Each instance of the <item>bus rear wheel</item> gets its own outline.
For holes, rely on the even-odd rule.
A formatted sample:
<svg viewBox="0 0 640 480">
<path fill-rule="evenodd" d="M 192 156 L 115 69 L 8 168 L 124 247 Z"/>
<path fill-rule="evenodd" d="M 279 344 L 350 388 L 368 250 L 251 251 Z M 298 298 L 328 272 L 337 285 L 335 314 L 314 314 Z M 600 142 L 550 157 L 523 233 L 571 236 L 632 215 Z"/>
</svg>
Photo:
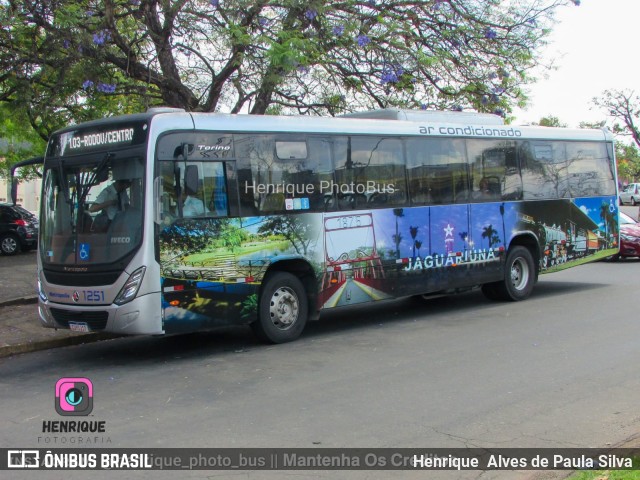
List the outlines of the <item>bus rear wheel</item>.
<svg viewBox="0 0 640 480">
<path fill-rule="evenodd" d="M 306 292 L 300 279 L 292 274 L 285 272 L 277 272 L 267 277 L 261 293 L 259 304 L 259 319 L 250 325 L 257 337 L 268 343 L 283 343 L 295 340 L 300 336 L 307 322 L 308 316 L 308 304 Z"/>
<path fill-rule="evenodd" d="M 482 291 L 487 298 L 495 300 L 502 300 L 519 301 L 528 298 L 533 288 L 535 281 L 535 269 L 533 257 L 528 249 L 522 246 L 516 246 L 509 250 L 505 266 L 505 277 L 503 281 L 482 285 Z"/>
</svg>

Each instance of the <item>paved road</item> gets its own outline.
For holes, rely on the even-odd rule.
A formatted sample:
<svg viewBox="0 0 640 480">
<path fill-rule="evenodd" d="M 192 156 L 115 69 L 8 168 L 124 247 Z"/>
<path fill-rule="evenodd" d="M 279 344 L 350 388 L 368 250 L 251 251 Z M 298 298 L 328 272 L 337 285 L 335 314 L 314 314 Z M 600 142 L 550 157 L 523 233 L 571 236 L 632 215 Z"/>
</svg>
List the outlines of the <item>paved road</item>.
<svg viewBox="0 0 640 480">
<path fill-rule="evenodd" d="M 55 447 L 44 443 L 41 421 L 57 419 L 52 400 L 55 382 L 63 376 L 88 376 L 95 386 L 93 419 L 106 421 L 110 447 L 226 447 L 237 446 L 264 447 L 467 447 L 545 447 L 614 445 L 640 432 L 640 374 L 640 324 L 635 300 L 640 261 L 588 265 L 542 277 L 529 301 L 517 303 L 492 303 L 475 293 L 428 302 L 396 301 L 363 308 L 346 307 L 313 324 L 298 342 L 277 346 L 259 345 L 244 327 L 212 333 L 161 338 L 125 338 L 0 359 L 0 389 L 2 396 L 0 445 Z M 235 472 L 234 476 L 211 472 L 192 473 L 180 478 L 282 478 L 282 472 Z M 353 472 L 340 478 L 389 478 L 388 472 Z M 296 472 L 296 478 L 337 478 L 329 472 Z M 427 478 L 477 478 L 478 472 L 463 474 L 441 473 Z M 397 472 L 392 478 L 426 478 L 424 472 Z M 482 478 L 518 478 L 525 473 L 493 474 Z M 135 472 L 127 478 L 151 478 Z M 114 478 L 104 472 L 91 478 Z M 66 478 L 81 478 L 71 471 Z"/>
<path fill-rule="evenodd" d="M 370 297 L 363 289 L 359 287 L 353 279 L 348 278 L 342 290 L 342 294 L 340 298 L 336 304 L 336 306 L 342 306 L 361 303 L 371 301 Z"/>
<path fill-rule="evenodd" d="M 0 445 L 4 447 L 65 447 L 42 433 L 42 421 L 59 419 L 53 407 L 54 383 L 63 376 L 88 376 L 96 386 L 93 419 L 106 421 L 108 447 L 232 447 L 402 447 L 513 447 L 612 446 L 640 433 L 640 375 L 636 372 L 640 359 L 640 329 L 636 301 L 640 260 L 600 263 L 543 276 L 529 301 L 518 303 L 491 303 L 477 292 L 426 303 L 395 301 L 362 308 L 345 307 L 312 324 L 298 342 L 277 346 L 258 345 L 247 328 L 227 329 L 212 333 L 161 338 L 126 338 L 26 354 L 0 360 L 0 388 L 3 407 L 0 411 Z M 392 478 L 526 478 L 526 472 L 454 473 L 395 472 Z M 184 473 L 180 478 L 282 478 L 283 472 Z M 390 478 L 389 472 L 349 472 L 340 478 L 369 479 Z M 338 478 L 331 472 L 295 472 L 296 478 Z M 150 475 L 132 471 L 126 478 L 177 478 L 175 473 Z M 65 471 L 65 478 L 85 478 L 86 473 Z M 92 473 L 91 478 L 115 478 L 111 472 Z M 60 474 L 39 473 L 41 478 L 60 478 Z"/>
</svg>

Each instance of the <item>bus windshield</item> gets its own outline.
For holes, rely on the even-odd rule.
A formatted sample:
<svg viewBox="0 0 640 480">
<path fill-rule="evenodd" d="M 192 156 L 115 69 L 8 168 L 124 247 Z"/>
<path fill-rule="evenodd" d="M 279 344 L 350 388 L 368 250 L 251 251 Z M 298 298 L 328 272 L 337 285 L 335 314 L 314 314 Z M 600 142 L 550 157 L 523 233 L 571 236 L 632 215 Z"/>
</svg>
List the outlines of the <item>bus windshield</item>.
<svg viewBox="0 0 640 480">
<path fill-rule="evenodd" d="M 47 159 L 43 180 L 42 217 L 40 244 L 41 259 L 45 265 L 72 265 L 83 266 L 112 263 L 121 259 L 135 250 L 141 244 L 143 205 L 143 161 L 141 157 L 103 152 L 69 159 Z"/>
</svg>

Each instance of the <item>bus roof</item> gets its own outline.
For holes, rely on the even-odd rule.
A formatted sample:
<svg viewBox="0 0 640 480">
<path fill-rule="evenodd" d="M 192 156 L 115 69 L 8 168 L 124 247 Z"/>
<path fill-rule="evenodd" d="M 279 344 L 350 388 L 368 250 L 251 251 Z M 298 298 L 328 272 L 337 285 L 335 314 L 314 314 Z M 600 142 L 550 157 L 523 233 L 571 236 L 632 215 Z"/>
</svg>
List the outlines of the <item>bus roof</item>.
<svg viewBox="0 0 640 480">
<path fill-rule="evenodd" d="M 574 129 L 532 126 L 505 125 L 495 120 L 495 115 L 466 112 L 424 112 L 401 110 L 377 110 L 338 117 L 326 117 L 295 115 L 285 116 L 188 112 L 173 108 L 155 108 L 143 113 L 106 118 L 69 126 L 54 133 L 60 133 L 135 122 L 149 122 L 152 130 L 158 133 L 170 130 L 210 130 L 228 132 L 299 133 L 330 134 L 361 134 L 444 137 L 514 139 L 614 141 L 612 133 L 606 129 Z"/>
<path fill-rule="evenodd" d="M 193 123 L 196 130 L 211 130 L 235 132 L 256 132 L 297 133 L 362 134 L 394 135 L 405 136 L 410 135 L 440 137 L 489 138 L 504 139 L 527 139 L 613 141 L 613 135 L 606 129 L 573 129 L 532 126 L 520 126 L 496 124 L 488 124 L 481 122 L 444 122 L 427 118 L 423 121 L 374 119 L 355 117 L 274 116 L 264 115 L 192 113 Z M 154 118 L 154 123 L 162 120 L 163 114 Z"/>
<path fill-rule="evenodd" d="M 381 109 L 351 113 L 339 116 L 342 118 L 362 118 L 388 120 L 403 120 L 424 122 L 457 123 L 467 123 L 489 125 L 504 125 L 503 118 L 494 114 L 473 112 L 455 111 L 417 110 L 385 108 L 387 109 Z"/>
</svg>

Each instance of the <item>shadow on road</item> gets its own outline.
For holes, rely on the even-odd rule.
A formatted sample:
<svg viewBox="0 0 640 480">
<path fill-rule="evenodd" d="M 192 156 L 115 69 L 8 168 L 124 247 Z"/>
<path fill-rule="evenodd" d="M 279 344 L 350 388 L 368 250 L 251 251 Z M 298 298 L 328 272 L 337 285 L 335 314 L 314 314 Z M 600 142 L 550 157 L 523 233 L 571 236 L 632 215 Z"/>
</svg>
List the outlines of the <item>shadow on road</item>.
<svg viewBox="0 0 640 480">
<path fill-rule="evenodd" d="M 264 353 L 274 349 L 284 352 L 299 352 L 318 342 L 338 341 L 340 336 L 353 332 L 364 335 L 370 333 L 379 334 L 375 329 L 386 328 L 384 335 L 393 335 L 394 328 L 414 328 L 410 323 L 435 322 L 439 325 L 449 326 L 502 314 L 508 310 L 517 315 L 517 309 L 526 307 L 537 302 L 579 291 L 597 290 L 611 285 L 592 282 L 564 282 L 556 280 L 542 280 L 536 286 L 530 299 L 524 302 L 496 302 L 487 300 L 478 290 L 458 295 L 425 300 L 414 298 L 388 301 L 362 306 L 343 307 L 324 313 L 320 321 L 309 323 L 303 335 L 298 341 L 283 345 L 267 345 L 259 343 L 247 326 L 222 328 L 212 331 L 163 337 L 126 337 L 94 343 L 50 350 L 41 354 L 47 356 L 46 368 L 57 372 L 61 364 L 73 365 L 91 369 L 123 366 L 141 368 L 160 363 L 171 365 L 178 364 L 184 360 L 220 358 L 252 352 Z"/>
</svg>

